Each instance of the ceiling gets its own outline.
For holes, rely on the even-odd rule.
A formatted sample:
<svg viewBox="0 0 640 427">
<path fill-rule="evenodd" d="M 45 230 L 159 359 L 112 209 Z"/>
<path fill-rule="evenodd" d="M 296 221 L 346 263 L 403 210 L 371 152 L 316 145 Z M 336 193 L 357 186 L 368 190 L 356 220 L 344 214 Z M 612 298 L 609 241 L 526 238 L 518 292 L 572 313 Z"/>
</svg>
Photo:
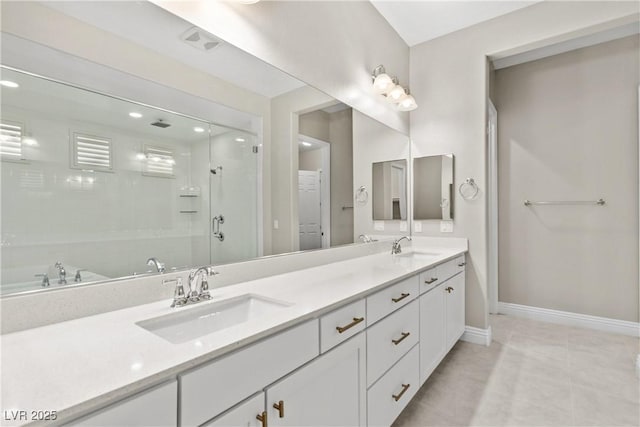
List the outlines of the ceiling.
<svg viewBox="0 0 640 427">
<path fill-rule="evenodd" d="M 67 15 L 138 44 L 255 93 L 271 98 L 306 85 L 280 70 L 237 48 L 224 42 L 216 48 L 209 51 L 199 50 L 189 45 L 180 38 L 193 25 L 149 2 L 135 1 L 42 1 L 42 5 L 56 10 Z"/>
<path fill-rule="evenodd" d="M 504 0 L 500 1 L 418 1 L 388 0 L 371 0 L 372 4 L 410 47 L 418 44 L 494 18 L 531 5 L 540 2 L 536 1 Z"/>
</svg>

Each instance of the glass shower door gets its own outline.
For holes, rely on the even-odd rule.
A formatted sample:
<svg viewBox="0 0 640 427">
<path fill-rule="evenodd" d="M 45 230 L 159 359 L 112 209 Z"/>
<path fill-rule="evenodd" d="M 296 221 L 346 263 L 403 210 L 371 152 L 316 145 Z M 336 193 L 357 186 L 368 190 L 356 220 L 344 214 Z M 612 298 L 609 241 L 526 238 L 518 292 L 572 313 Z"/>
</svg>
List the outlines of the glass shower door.
<svg viewBox="0 0 640 427">
<path fill-rule="evenodd" d="M 259 176 L 258 172 L 259 158 L 257 137 L 250 133 L 212 126 L 210 142 L 210 169 L 209 173 L 210 203 L 210 261 L 213 265 L 239 261 L 254 258 L 259 255 L 259 227 L 258 192 Z"/>
</svg>

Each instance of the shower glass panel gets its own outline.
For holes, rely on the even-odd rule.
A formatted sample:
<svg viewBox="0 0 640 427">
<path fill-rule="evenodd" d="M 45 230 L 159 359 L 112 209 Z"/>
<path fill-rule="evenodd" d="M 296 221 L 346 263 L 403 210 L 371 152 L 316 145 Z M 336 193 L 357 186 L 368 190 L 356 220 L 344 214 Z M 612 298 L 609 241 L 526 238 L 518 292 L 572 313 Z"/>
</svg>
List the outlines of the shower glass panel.
<svg viewBox="0 0 640 427">
<path fill-rule="evenodd" d="M 258 185 L 259 145 L 256 136 L 245 132 L 212 127 L 210 147 L 210 172 L 209 170 L 211 216 L 209 225 L 210 229 L 210 262 L 214 264 L 227 263 L 259 257 L 258 238 L 259 234 L 258 223 Z"/>
</svg>

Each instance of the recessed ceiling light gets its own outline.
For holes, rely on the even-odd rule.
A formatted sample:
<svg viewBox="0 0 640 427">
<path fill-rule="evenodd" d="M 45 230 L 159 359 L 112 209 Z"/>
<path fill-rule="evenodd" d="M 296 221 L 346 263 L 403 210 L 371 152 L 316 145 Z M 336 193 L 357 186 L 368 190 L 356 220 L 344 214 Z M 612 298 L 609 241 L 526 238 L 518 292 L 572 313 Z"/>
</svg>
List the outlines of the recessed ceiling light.
<svg viewBox="0 0 640 427">
<path fill-rule="evenodd" d="M 19 86 L 19 84 L 15 82 L 7 80 L 0 80 L 0 85 L 3 86 L 11 88 L 18 88 Z"/>
<path fill-rule="evenodd" d="M 136 118 L 141 118 L 144 116 L 140 113 L 136 112 L 130 112 L 129 115 L 130 117 L 138 119 Z"/>
<path fill-rule="evenodd" d="M 243 138 L 236 138 L 235 141 L 238 142 L 244 142 L 247 141 Z"/>
<path fill-rule="evenodd" d="M 308 142 L 304 141 L 303 140 L 302 145 L 309 147 L 313 145 L 312 144 Z"/>
<path fill-rule="evenodd" d="M 194 127 L 193 130 L 198 133 L 201 133 L 205 131 L 205 129 L 201 127 Z"/>
</svg>

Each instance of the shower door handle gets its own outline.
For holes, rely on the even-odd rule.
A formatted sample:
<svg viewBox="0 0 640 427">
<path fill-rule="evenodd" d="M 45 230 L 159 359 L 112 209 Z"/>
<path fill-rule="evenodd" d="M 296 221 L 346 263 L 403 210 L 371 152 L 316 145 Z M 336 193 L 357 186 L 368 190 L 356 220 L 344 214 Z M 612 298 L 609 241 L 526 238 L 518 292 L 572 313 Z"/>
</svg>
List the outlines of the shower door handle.
<svg viewBox="0 0 640 427">
<path fill-rule="evenodd" d="M 219 241 L 224 241 L 224 234 L 220 229 L 220 225 L 225 223 L 224 222 L 224 217 L 223 215 L 219 215 L 212 218 L 212 232 L 214 236 L 215 237 L 219 239 Z"/>
</svg>

